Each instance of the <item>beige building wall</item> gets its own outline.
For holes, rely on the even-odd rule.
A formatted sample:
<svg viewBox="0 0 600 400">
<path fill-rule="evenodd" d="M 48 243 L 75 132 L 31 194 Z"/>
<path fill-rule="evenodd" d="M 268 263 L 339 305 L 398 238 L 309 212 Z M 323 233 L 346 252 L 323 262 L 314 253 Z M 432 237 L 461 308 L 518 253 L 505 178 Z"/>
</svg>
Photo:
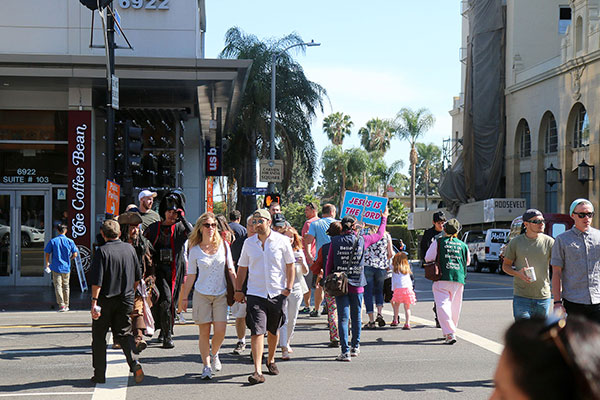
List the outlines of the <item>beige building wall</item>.
<svg viewBox="0 0 600 400">
<path fill-rule="evenodd" d="M 577 180 L 578 166 L 583 160 L 597 169 L 600 165 L 600 0 L 506 0 L 506 133 L 505 156 L 506 197 L 523 197 L 521 190 L 521 173 L 531 173 L 530 205 L 546 211 L 546 183 L 545 171 L 551 164 L 562 171 L 562 182 L 556 185 L 557 193 L 557 212 L 567 213 L 571 201 L 578 197 L 586 197 L 596 204 L 600 201 L 600 176 L 590 182 L 582 183 Z M 589 124 L 589 145 L 574 149 L 574 132 L 577 115 L 581 107 L 585 107 Z M 462 138 L 462 93 L 454 99 L 454 106 L 450 113 L 453 117 L 452 136 Z M 546 154 L 545 149 L 546 130 L 551 116 L 555 119 L 558 139 L 557 152 Z M 526 121 L 531 141 L 531 155 L 523 156 L 520 151 L 521 139 L 521 127 Z M 571 21 L 564 33 L 559 32 L 560 6 L 571 8 Z M 462 33 L 462 46 L 466 48 L 468 29 L 468 14 L 464 13 Z M 460 87 L 464 87 L 465 71 L 464 66 Z"/>
</svg>

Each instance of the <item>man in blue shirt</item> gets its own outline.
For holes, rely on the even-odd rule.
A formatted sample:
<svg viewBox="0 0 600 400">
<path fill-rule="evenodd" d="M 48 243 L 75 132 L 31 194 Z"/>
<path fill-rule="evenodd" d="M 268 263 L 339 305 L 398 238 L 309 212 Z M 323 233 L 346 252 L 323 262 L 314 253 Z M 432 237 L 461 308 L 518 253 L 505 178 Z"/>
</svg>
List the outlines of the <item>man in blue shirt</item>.
<svg viewBox="0 0 600 400">
<path fill-rule="evenodd" d="M 310 224 L 308 232 L 305 236 L 304 249 L 307 259 L 307 264 L 310 266 L 314 261 L 311 248 L 314 240 L 316 249 L 315 253 L 318 257 L 318 252 L 321 247 L 331 241 L 330 237 L 326 233 L 331 223 L 335 221 L 336 213 L 336 207 L 332 204 L 325 204 L 322 208 L 322 218 Z M 319 313 L 318 310 L 323 298 L 323 290 L 320 286 L 316 286 L 314 295 L 315 301 L 315 308 L 310 314 L 311 317 L 318 317 Z"/>
<path fill-rule="evenodd" d="M 55 288 L 56 299 L 59 306 L 59 312 L 64 312 L 69 311 L 69 292 L 70 264 L 70 260 L 76 258 L 78 254 L 78 249 L 73 241 L 65 236 L 67 229 L 66 225 L 59 223 L 56 227 L 58 235 L 47 243 L 45 250 L 45 263 L 46 269 L 52 271 L 52 277 Z"/>
</svg>

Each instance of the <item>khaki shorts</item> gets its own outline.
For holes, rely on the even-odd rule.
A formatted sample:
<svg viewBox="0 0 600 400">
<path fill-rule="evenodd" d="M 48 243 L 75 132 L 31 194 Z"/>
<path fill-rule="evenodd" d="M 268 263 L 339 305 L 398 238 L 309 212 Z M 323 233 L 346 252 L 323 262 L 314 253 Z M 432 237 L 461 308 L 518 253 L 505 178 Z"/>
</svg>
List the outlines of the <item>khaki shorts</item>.
<svg viewBox="0 0 600 400">
<path fill-rule="evenodd" d="M 194 290 L 193 301 L 193 318 L 196 324 L 201 324 L 213 322 L 227 322 L 227 302 L 226 293 L 218 296 L 206 295 L 200 293 Z"/>
<path fill-rule="evenodd" d="M 247 307 L 246 303 L 242 303 L 236 302 L 231 307 L 231 313 L 234 318 L 245 318 L 246 316 L 246 307 Z"/>
</svg>

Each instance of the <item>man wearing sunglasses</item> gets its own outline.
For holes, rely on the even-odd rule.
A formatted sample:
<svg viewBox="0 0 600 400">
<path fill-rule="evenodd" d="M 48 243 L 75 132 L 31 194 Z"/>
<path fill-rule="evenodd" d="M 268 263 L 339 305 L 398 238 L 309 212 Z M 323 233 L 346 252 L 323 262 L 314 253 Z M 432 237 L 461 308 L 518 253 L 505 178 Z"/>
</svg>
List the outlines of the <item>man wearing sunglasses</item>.
<svg viewBox="0 0 600 400">
<path fill-rule="evenodd" d="M 549 270 L 551 251 L 554 242 L 553 238 L 543 233 L 545 224 L 544 216 L 538 209 L 528 209 L 522 216 L 525 232 L 511 240 L 506 247 L 502 268 L 505 273 L 514 277 L 513 313 L 515 320 L 534 317 L 547 318 L 551 309 L 551 296 Z"/>
<path fill-rule="evenodd" d="M 569 230 L 556 237 L 552 252 L 551 264 L 553 269 L 552 286 L 555 310 L 565 310 L 569 315 L 580 314 L 600 324 L 600 231 L 590 226 L 594 215 L 594 207 L 588 199 L 577 199 L 570 205 L 570 214 L 574 221 L 574 226 Z"/>
<path fill-rule="evenodd" d="M 279 329 L 285 321 L 283 307 L 286 299 L 290 294 L 294 283 L 295 273 L 294 263 L 295 259 L 289 238 L 271 229 L 271 214 L 265 209 L 260 209 L 254 212 L 252 221 L 257 235 L 247 238 L 243 245 L 238 264 L 237 287 L 241 288 L 246 276 L 248 276 L 246 297 L 242 290 L 236 290 L 235 299 L 237 303 L 247 301 L 246 322 L 251 331 L 251 346 L 255 372 L 247 378 L 251 384 L 263 383 L 265 379 L 262 373 L 262 358 L 264 343 L 264 334 L 268 332 L 268 356 L 266 365 L 270 375 L 278 375 L 279 371 L 275 363 L 275 352 L 277 347 Z"/>
</svg>

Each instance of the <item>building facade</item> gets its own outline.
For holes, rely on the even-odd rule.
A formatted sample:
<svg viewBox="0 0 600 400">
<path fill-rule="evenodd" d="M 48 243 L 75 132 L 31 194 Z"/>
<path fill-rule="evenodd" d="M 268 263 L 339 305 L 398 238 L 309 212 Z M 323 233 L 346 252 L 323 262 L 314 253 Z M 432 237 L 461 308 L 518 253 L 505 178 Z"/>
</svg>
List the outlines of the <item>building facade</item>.
<svg viewBox="0 0 600 400">
<path fill-rule="evenodd" d="M 599 200 L 600 183 L 593 171 L 600 163 L 600 105 L 598 91 L 600 76 L 600 5 L 598 0 L 536 0 L 526 1 L 506 0 L 505 81 L 505 115 L 506 127 L 504 175 L 506 197 L 525 198 L 528 205 L 550 213 L 567 213 L 570 202 L 579 197 L 589 198 L 595 205 Z M 463 116 L 458 95 L 451 113 L 453 120 L 453 136 L 461 137 L 461 123 Z M 463 23 L 468 25 L 468 1 L 463 1 L 464 16 Z M 463 28 L 463 43 L 466 43 L 465 32 Z"/>
<path fill-rule="evenodd" d="M 80 249 L 83 271 L 89 266 L 92 245 L 106 210 L 106 129 L 107 107 L 112 103 L 107 94 L 107 65 L 101 16 L 73 0 L 6 0 L 0 15 L 0 33 L 5 39 L 0 46 L 0 285 L 51 285 L 50 278 L 43 273 L 43 246 L 53 235 L 53 225 L 64 222 Z M 116 35 L 115 75 L 119 78 L 119 108 L 115 112 L 114 166 L 116 183 L 122 184 L 125 167 L 125 125 L 133 125 L 142 128 L 141 162 L 132 172 L 133 188 L 128 197 L 121 197 L 121 211 L 142 189 L 149 188 L 162 193 L 178 187 L 186 193 L 188 218 L 192 221 L 205 210 L 205 153 L 217 147 L 216 135 L 231 128 L 251 64 L 251 60 L 220 60 L 204 58 L 205 12 L 203 0 L 114 0 L 114 10 L 124 33 Z"/>
</svg>

